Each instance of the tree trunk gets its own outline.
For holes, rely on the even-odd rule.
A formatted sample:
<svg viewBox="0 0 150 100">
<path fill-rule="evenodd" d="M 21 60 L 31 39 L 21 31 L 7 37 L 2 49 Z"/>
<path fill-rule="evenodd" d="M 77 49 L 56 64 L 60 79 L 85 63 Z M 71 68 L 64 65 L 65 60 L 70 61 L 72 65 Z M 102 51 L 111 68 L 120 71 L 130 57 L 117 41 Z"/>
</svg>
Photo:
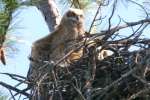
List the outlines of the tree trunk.
<svg viewBox="0 0 150 100">
<path fill-rule="evenodd" d="M 50 31 L 52 32 L 60 22 L 61 17 L 59 13 L 58 9 L 56 5 L 55 0 L 50 0 L 44 1 L 45 0 L 41 1 L 39 6 L 38 7 L 41 11 L 43 14 L 45 18 L 45 22 L 46 21 Z"/>
</svg>

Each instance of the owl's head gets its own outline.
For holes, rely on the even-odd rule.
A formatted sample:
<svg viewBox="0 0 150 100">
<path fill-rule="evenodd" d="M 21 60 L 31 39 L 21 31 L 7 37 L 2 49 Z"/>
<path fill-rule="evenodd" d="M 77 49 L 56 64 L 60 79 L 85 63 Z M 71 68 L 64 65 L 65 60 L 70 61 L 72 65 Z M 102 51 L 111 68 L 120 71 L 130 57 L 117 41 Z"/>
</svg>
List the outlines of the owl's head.
<svg viewBox="0 0 150 100">
<path fill-rule="evenodd" d="M 66 21 L 69 21 L 74 23 L 75 24 L 83 24 L 84 18 L 83 10 L 80 9 L 70 8 L 68 12 L 66 12 L 66 15 L 65 13 L 64 18 L 66 18 Z"/>
<path fill-rule="evenodd" d="M 70 8 L 64 15 L 62 18 L 61 23 L 62 26 L 66 27 L 66 28 L 71 30 L 72 29 L 76 30 L 77 31 L 83 31 L 84 27 L 83 28 L 84 21 L 84 17 L 83 10 L 74 8 Z"/>
</svg>

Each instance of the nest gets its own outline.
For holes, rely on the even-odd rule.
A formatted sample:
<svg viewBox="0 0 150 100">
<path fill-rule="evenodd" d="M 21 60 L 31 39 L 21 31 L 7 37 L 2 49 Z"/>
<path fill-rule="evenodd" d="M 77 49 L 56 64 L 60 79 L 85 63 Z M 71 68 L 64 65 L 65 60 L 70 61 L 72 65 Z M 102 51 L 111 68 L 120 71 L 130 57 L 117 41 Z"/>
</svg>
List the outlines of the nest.
<svg viewBox="0 0 150 100">
<path fill-rule="evenodd" d="M 18 92 L 11 97 L 15 98 L 16 95 L 21 94 L 32 100 L 36 100 L 41 97 L 41 93 L 45 95 L 43 100 L 49 100 L 47 99 L 54 100 L 113 100 L 111 99 L 120 100 L 146 100 L 150 99 L 150 84 L 149 86 L 150 78 L 150 51 L 149 46 L 150 40 L 140 40 L 142 39 L 133 40 L 129 39 L 120 41 L 116 40 L 117 41 L 100 41 L 94 38 L 95 42 L 94 45 L 88 44 L 88 43 L 81 46 L 76 49 L 84 48 L 84 55 L 79 60 L 72 62 L 69 66 L 61 67 L 58 64 L 66 58 L 75 50 L 72 50 L 55 64 L 47 61 L 44 61 L 46 64 L 47 70 L 45 74 L 41 74 L 39 81 L 30 82 L 26 78 L 19 75 L 7 73 L 0 73 L 10 76 L 11 78 L 20 82 L 17 86 L 23 83 L 28 85 L 28 87 L 22 90 L 21 90 L 16 87 L 14 87 L 2 82 L 0 84 L 1 85 L 9 89 Z M 99 54 L 104 50 L 109 50 L 113 52 L 112 56 L 108 56 L 103 59 L 98 59 Z M 129 50 L 129 46 L 136 44 L 146 44 L 142 48 L 132 51 Z M 29 89 L 31 89 L 31 93 L 28 92 Z M 42 71 L 38 71 L 40 76 L 40 72 L 43 73 Z M 99 46 L 101 48 L 99 51 Z"/>
<path fill-rule="evenodd" d="M 148 48 L 143 49 L 136 51 L 134 51 L 122 50 L 122 47 L 114 46 L 111 45 L 113 44 L 109 44 L 103 48 L 101 49 L 105 49 L 110 50 L 114 52 L 113 55 L 107 57 L 103 59 L 98 59 L 98 56 L 101 50 L 99 52 L 98 48 L 100 44 L 102 43 L 98 42 L 94 45 L 90 46 L 85 46 L 84 50 L 85 52 L 83 57 L 79 60 L 72 63 L 68 66 L 64 67 L 56 66 L 56 64 L 50 64 L 46 67 L 50 67 L 50 70 L 47 78 L 46 76 L 45 79 L 41 78 L 42 79 L 33 86 L 37 87 L 38 88 L 32 90 L 32 92 L 37 93 L 35 92 L 41 89 L 39 88 L 45 89 L 47 90 L 48 98 L 52 98 L 52 100 L 109 100 L 113 99 L 118 100 L 145 100 L 150 99 L 149 80 L 150 82 L 150 63 L 149 65 L 150 59 L 150 52 L 149 54 L 150 49 Z M 32 94 L 31 93 L 31 97 L 38 96 Z M 40 84 L 42 86 L 39 86 L 39 82 Z M 64 56 L 63 59 L 65 59 Z M 34 100 L 36 99 L 31 99 Z"/>
</svg>

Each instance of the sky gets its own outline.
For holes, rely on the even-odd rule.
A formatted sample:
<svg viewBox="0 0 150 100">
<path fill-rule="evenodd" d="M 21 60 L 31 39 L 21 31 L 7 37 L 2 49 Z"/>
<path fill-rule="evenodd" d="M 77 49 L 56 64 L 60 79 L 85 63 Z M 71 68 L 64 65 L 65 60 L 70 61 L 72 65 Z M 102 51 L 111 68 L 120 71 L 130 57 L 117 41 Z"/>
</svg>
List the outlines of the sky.
<svg viewBox="0 0 150 100">
<path fill-rule="evenodd" d="M 29 62 L 28 58 L 30 54 L 31 50 L 32 43 L 36 40 L 50 33 L 50 32 L 44 19 L 42 14 L 36 7 L 32 6 L 21 6 L 14 12 L 12 16 L 13 18 L 10 24 L 9 29 L 7 34 L 7 38 L 4 44 L 5 48 L 6 56 L 6 62 L 7 64 L 8 65 L 4 66 L 0 63 L 0 72 L 13 73 L 24 76 L 26 76 L 29 66 Z M 125 5 L 121 5 L 120 3 L 120 7 L 117 12 L 122 17 L 127 21 L 132 22 L 132 21 L 136 21 L 140 19 L 144 18 L 144 15 L 140 13 L 139 9 L 137 6 L 133 6 L 125 7 Z M 85 18 L 86 22 L 85 23 L 87 32 L 91 23 L 95 13 L 97 13 L 93 11 L 95 10 L 96 12 L 96 8 L 91 8 L 89 6 L 89 9 L 85 11 Z M 17 83 L 4 75 L 0 75 L 0 81 L 2 81 L 12 85 L 14 85 Z M 67 9 L 63 6 L 64 4 L 59 2 L 62 0 L 59 0 L 57 3 L 59 9 L 61 14 L 63 14 Z M 103 23 L 101 29 L 105 29 L 106 27 L 106 23 Z M 113 21 L 114 25 L 119 20 L 114 18 Z M 103 10 L 106 15 L 110 12 L 107 10 Z M 91 4 L 91 7 L 94 5 L 97 6 L 95 3 Z M 21 89 L 25 87 L 24 85 L 20 87 Z M 5 90 L 4 88 L 0 87 L 1 90 Z M 150 30 L 147 29 L 145 33 L 146 33 Z M 140 3 L 140 0 L 136 0 L 139 1 Z M 144 34 L 147 35 L 148 37 L 148 34 Z"/>
<path fill-rule="evenodd" d="M 35 7 L 31 6 L 23 6 L 19 8 L 12 14 L 13 18 L 10 24 L 8 34 L 7 32 L 6 40 L 4 44 L 5 48 L 6 60 L 6 66 L 4 66 L 1 64 L 0 63 L 1 68 L 0 72 L 13 73 L 27 77 L 26 76 L 29 66 L 29 62 L 28 58 L 30 54 L 32 42 L 48 34 L 49 32 L 49 30 L 41 12 Z M 4 75 L 0 75 L 0 81 L 2 81 L 12 85 L 16 85 L 17 83 Z M 24 87 L 25 86 L 21 86 L 20 88 Z M 1 89 L 3 90 L 5 88 L 0 88 Z"/>
</svg>

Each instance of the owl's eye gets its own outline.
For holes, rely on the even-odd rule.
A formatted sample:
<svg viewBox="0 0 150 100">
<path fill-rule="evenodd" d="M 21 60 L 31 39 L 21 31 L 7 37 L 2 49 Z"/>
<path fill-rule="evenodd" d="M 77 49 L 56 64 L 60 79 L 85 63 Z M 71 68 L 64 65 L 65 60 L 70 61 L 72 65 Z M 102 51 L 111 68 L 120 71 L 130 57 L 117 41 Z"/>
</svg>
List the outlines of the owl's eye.
<svg viewBox="0 0 150 100">
<path fill-rule="evenodd" d="M 81 15 L 80 14 L 80 18 L 83 18 L 85 16 Z"/>
<path fill-rule="evenodd" d="M 73 12 L 68 12 L 67 15 L 67 17 L 73 17 L 77 15 Z"/>
</svg>

